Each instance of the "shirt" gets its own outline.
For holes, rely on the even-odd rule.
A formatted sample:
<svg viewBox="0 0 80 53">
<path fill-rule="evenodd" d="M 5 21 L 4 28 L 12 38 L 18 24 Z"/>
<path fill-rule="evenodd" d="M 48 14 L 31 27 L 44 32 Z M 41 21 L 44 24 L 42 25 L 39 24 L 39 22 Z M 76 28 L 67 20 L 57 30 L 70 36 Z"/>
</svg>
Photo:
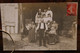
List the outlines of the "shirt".
<svg viewBox="0 0 80 53">
<path fill-rule="evenodd" d="M 42 12 L 40 13 L 37 12 L 36 16 L 35 17 L 35 23 L 39 23 L 41 18 L 42 18 Z"/>
<path fill-rule="evenodd" d="M 41 23 L 40 29 L 44 29 L 44 23 Z"/>
<path fill-rule="evenodd" d="M 45 17 L 47 18 L 43 18 L 45 23 L 49 22 L 47 21 L 52 21 L 52 18 L 50 17 Z"/>
<path fill-rule="evenodd" d="M 53 12 L 50 10 L 49 10 L 46 12 L 47 18 L 49 13 L 50 14 L 52 19 L 53 15 Z"/>
<path fill-rule="evenodd" d="M 39 22 L 38 25 L 36 28 L 37 31 L 39 28 L 40 25 L 40 29 L 44 29 L 44 23 L 41 23 L 41 27 L 40 24 Z M 45 30 L 48 30 L 48 27 L 45 23 Z"/>
</svg>

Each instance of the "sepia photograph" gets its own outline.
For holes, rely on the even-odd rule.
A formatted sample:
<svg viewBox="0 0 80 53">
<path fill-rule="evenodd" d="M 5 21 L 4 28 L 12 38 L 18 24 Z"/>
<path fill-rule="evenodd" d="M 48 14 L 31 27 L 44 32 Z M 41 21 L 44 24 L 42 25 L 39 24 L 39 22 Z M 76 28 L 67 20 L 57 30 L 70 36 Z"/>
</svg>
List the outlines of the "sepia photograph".
<svg viewBox="0 0 80 53">
<path fill-rule="evenodd" d="M 5 51 L 9 51 L 13 50 L 13 48 L 17 51 L 33 51 L 37 50 L 38 51 L 43 51 L 41 50 L 45 51 L 62 50 L 77 50 L 77 22 L 78 12 L 77 14 L 78 10 L 78 2 L 54 2 L 52 3 L 0 3 L 1 11 L 1 18 L 2 26 L 2 30 L 8 33 L 9 33 L 12 38 L 12 40 L 8 35 L 8 34 L 2 32 L 3 40 L 3 50 Z M 12 41 L 13 38 L 14 44 Z"/>
</svg>

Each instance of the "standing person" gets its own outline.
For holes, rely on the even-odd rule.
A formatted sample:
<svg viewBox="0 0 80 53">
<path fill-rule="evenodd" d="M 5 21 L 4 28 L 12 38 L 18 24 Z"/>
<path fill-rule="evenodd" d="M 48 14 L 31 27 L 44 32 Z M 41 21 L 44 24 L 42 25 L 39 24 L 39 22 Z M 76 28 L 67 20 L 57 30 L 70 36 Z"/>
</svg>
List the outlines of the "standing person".
<svg viewBox="0 0 80 53">
<path fill-rule="evenodd" d="M 40 20 L 42 17 L 42 10 L 40 8 L 35 17 L 35 23 L 36 23 L 40 22 Z"/>
<path fill-rule="evenodd" d="M 50 16 L 52 19 L 53 17 L 53 12 L 52 12 L 50 7 L 48 7 L 48 9 L 46 13 L 47 17 Z"/>
<path fill-rule="evenodd" d="M 37 32 L 38 30 L 39 34 L 39 46 L 42 46 L 42 43 L 44 47 L 48 47 L 46 45 L 46 38 L 45 31 L 48 30 L 46 23 L 45 25 L 43 18 L 40 23 L 38 25 L 36 29 Z"/>
<path fill-rule="evenodd" d="M 75 20 L 72 25 L 72 36 L 73 34 L 72 38 L 75 38 L 77 34 L 76 31 L 77 33 L 77 22 Z"/>
<path fill-rule="evenodd" d="M 28 26 L 25 27 L 28 29 L 28 39 L 30 43 L 31 41 L 31 33 L 30 35 L 31 29 L 31 23 L 29 23 Z"/>
<path fill-rule="evenodd" d="M 47 9 L 43 9 L 45 10 L 42 12 L 43 17 L 45 13 L 46 18 L 47 16 L 46 12 L 47 14 Z"/>
<path fill-rule="evenodd" d="M 29 29 L 28 24 L 25 24 L 22 35 L 21 38 L 22 36 L 21 40 L 22 40 L 26 37 L 27 37 L 29 33 Z"/>
<path fill-rule="evenodd" d="M 30 30 L 31 38 L 31 42 L 35 42 L 35 23 L 33 21 L 31 24 L 31 32 Z"/>
<path fill-rule="evenodd" d="M 32 20 L 30 27 L 29 25 L 30 29 L 29 30 L 29 36 L 28 34 L 29 41 L 30 43 L 34 43 L 35 41 L 35 24 Z"/>
<path fill-rule="evenodd" d="M 42 17 L 43 17 L 45 24 L 47 21 L 47 14 L 46 16 L 47 10 L 45 8 L 43 14 L 42 12 Z"/>
</svg>

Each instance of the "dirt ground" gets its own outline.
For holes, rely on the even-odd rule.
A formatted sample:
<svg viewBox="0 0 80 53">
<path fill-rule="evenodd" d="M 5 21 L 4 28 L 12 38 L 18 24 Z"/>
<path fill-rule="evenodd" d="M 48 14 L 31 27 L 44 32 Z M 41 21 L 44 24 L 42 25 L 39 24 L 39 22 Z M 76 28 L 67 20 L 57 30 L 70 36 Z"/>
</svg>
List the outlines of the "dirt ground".
<svg viewBox="0 0 80 53">
<path fill-rule="evenodd" d="M 27 50 L 25 51 L 34 50 L 76 50 L 77 48 L 77 36 L 76 36 L 73 38 L 69 38 L 62 36 L 60 36 L 60 42 L 54 45 L 48 45 L 47 43 L 47 47 L 41 46 L 40 48 L 37 41 L 37 43 L 29 43 L 28 41 L 28 37 L 25 37 L 22 41 L 21 39 L 21 35 L 19 34 L 13 34 L 11 35 L 13 39 L 15 42 L 15 50 Z M 14 46 L 14 45 L 9 37 L 9 35 L 8 37 L 5 33 L 3 37 L 5 38 L 3 38 L 3 42 L 4 46 L 3 45 L 3 50 L 12 50 Z"/>
</svg>

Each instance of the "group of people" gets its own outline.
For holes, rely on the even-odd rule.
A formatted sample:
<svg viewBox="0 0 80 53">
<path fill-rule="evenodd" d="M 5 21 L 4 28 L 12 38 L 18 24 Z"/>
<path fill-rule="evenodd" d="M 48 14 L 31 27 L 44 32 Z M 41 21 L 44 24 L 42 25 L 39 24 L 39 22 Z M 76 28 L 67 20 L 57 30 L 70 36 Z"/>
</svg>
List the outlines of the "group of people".
<svg viewBox="0 0 80 53">
<path fill-rule="evenodd" d="M 48 9 L 44 9 L 43 12 L 40 8 L 35 17 L 35 23 L 39 23 L 41 20 L 42 19 L 43 19 L 45 23 L 49 21 L 52 21 L 53 17 L 53 13 L 51 9 L 50 8 L 49 6 Z"/>
<path fill-rule="evenodd" d="M 55 44 L 59 42 L 59 38 L 57 34 L 58 24 L 59 23 L 55 23 L 57 22 L 52 20 L 53 16 L 53 14 L 51 10 L 50 11 L 50 7 L 49 6 L 48 10 L 44 10 L 44 12 L 40 11 L 42 10 L 40 8 L 38 13 L 37 11 L 36 18 L 35 22 L 33 22 L 33 21 L 25 26 L 26 28 L 27 29 L 29 42 L 36 42 L 34 43 L 38 42 L 40 47 L 41 46 L 47 47 L 47 44 L 52 45 L 50 44 Z"/>
<path fill-rule="evenodd" d="M 36 28 L 36 30 L 35 30 L 38 36 L 39 40 L 39 46 L 43 46 L 47 47 L 47 44 L 55 44 L 59 42 L 59 37 L 57 35 L 58 24 L 54 21 L 48 23 L 44 23 L 44 22 L 43 18 L 39 24 L 38 22 L 38 26 Z"/>
</svg>

